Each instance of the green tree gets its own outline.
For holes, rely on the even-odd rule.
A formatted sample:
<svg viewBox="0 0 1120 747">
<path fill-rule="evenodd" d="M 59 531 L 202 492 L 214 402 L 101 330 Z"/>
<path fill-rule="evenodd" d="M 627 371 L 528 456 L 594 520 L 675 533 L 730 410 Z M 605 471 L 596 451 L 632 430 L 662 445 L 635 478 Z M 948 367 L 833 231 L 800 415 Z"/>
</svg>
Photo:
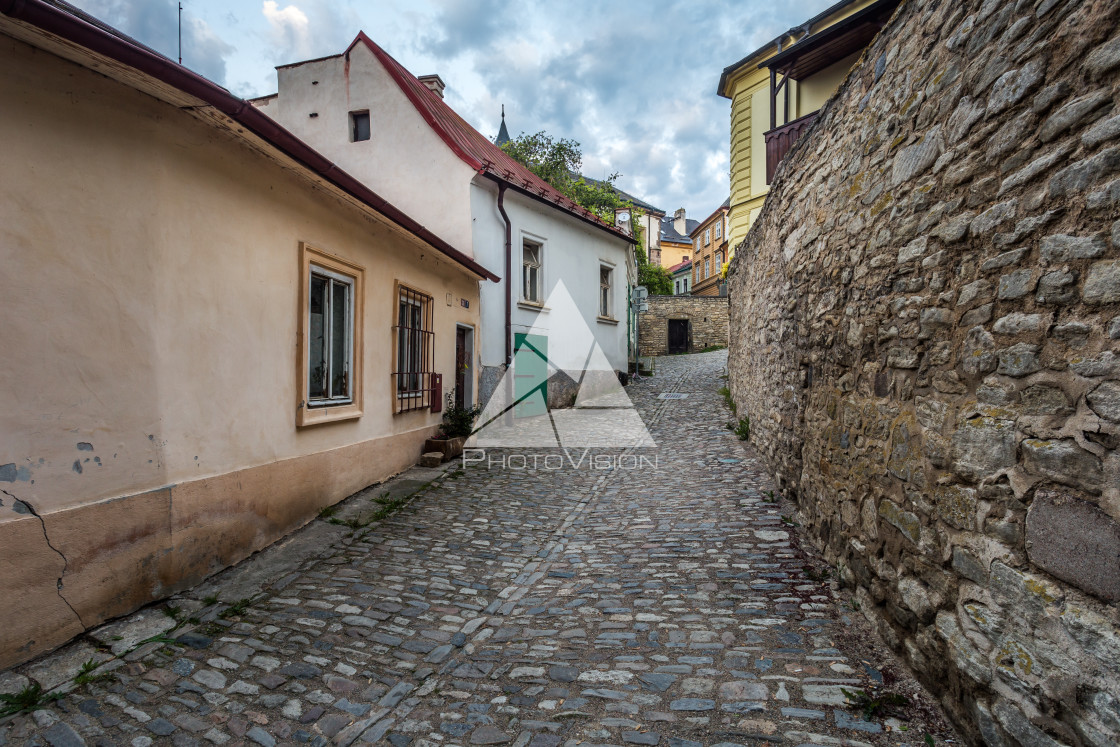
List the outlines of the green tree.
<svg viewBox="0 0 1120 747">
<path fill-rule="evenodd" d="M 608 223 L 615 224 L 615 210 L 629 206 L 629 202 L 622 199 L 612 185 L 620 174 L 613 173 L 602 181 L 589 182 L 579 173 L 582 163 L 582 154 L 579 141 L 563 138 L 556 139 L 542 131 L 531 135 L 524 133 L 500 146 L 504 151 L 551 185 L 560 192 Z"/>
</svg>

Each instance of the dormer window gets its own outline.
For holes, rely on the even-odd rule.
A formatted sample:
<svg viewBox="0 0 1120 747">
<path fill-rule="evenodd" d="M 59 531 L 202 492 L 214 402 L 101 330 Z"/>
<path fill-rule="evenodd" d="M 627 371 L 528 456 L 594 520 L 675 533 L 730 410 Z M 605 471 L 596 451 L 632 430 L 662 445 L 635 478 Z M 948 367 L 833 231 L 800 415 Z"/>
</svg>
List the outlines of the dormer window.
<svg viewBox="0 0 1120 747">
<path fill-rule="evenodd" d="M 349 113 L 350 125 L 350 138 L 352 142 L 366 141 L 370 139 L 371 134 L 370 121 L 370 114 L 368 110 L 362 111 L 354 111 Z"/>
</svg>

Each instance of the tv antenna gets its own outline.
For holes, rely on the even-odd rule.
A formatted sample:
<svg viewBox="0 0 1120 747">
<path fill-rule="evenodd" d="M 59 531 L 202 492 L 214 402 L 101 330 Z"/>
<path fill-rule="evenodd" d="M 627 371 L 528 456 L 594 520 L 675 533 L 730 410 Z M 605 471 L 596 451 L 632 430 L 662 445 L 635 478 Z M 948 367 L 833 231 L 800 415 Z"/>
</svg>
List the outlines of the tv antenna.
<svg viewBox="0 0 1120 747">
<path fill-rule="evenodd" d="M 182 66 L 182 13 L 183 7 L 181 1 L 178 4 L 178 63 Z"/>
</svg>

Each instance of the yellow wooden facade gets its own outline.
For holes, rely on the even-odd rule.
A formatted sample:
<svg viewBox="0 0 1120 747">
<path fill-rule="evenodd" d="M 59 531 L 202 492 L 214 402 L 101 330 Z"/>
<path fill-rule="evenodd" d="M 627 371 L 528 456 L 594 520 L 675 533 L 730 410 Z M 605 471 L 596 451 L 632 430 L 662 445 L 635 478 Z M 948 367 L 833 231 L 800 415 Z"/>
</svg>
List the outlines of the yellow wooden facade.
<svg viewBox="0 0 1120 747">
<path fill-rule="evenodd" d="M 874 4 L 875 0 L 843 0 L 808 22 L 808 35 L 804 26 L 790 30 L 723 71 L 717 94 L 731 100 L 730 133 L 730 203 L 728 244 L 733 249 L 741 242 L 760 211 L 768 192 L 764 133 L 770 130 L 770 72 L 759 65 L 783 50 L 827 29 L 848 17 Z M 789 117 L 785 118 L 782 104 L 778 105 L 777 124 L 781 125 L 818 110 L 835 92 L 861 54 L 856 51 L 800 82 L 789 80 Z"/>
</svg>

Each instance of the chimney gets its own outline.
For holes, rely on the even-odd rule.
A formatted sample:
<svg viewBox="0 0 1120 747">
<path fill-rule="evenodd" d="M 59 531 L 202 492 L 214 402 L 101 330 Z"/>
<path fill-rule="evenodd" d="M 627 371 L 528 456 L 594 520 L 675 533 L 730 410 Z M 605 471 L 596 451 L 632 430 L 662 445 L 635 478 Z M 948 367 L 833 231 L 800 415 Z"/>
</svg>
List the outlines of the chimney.
<svg viewBox="0 0 1120 747">
<path fill-rule="evenodd" d="M 683 236 L 688 236 L 687 230 L 686 213 L 686 209 L 682 207 L 677 209 L 674 213 L 673 223 L 675 232 Z"/>
<path fill-rule="evenodd" d="M 439 76 L 435 74 L 419 76 L 419 81 L 435 93 L 442 99 L 444 96 L 445 84 Z"/>
</svg>

